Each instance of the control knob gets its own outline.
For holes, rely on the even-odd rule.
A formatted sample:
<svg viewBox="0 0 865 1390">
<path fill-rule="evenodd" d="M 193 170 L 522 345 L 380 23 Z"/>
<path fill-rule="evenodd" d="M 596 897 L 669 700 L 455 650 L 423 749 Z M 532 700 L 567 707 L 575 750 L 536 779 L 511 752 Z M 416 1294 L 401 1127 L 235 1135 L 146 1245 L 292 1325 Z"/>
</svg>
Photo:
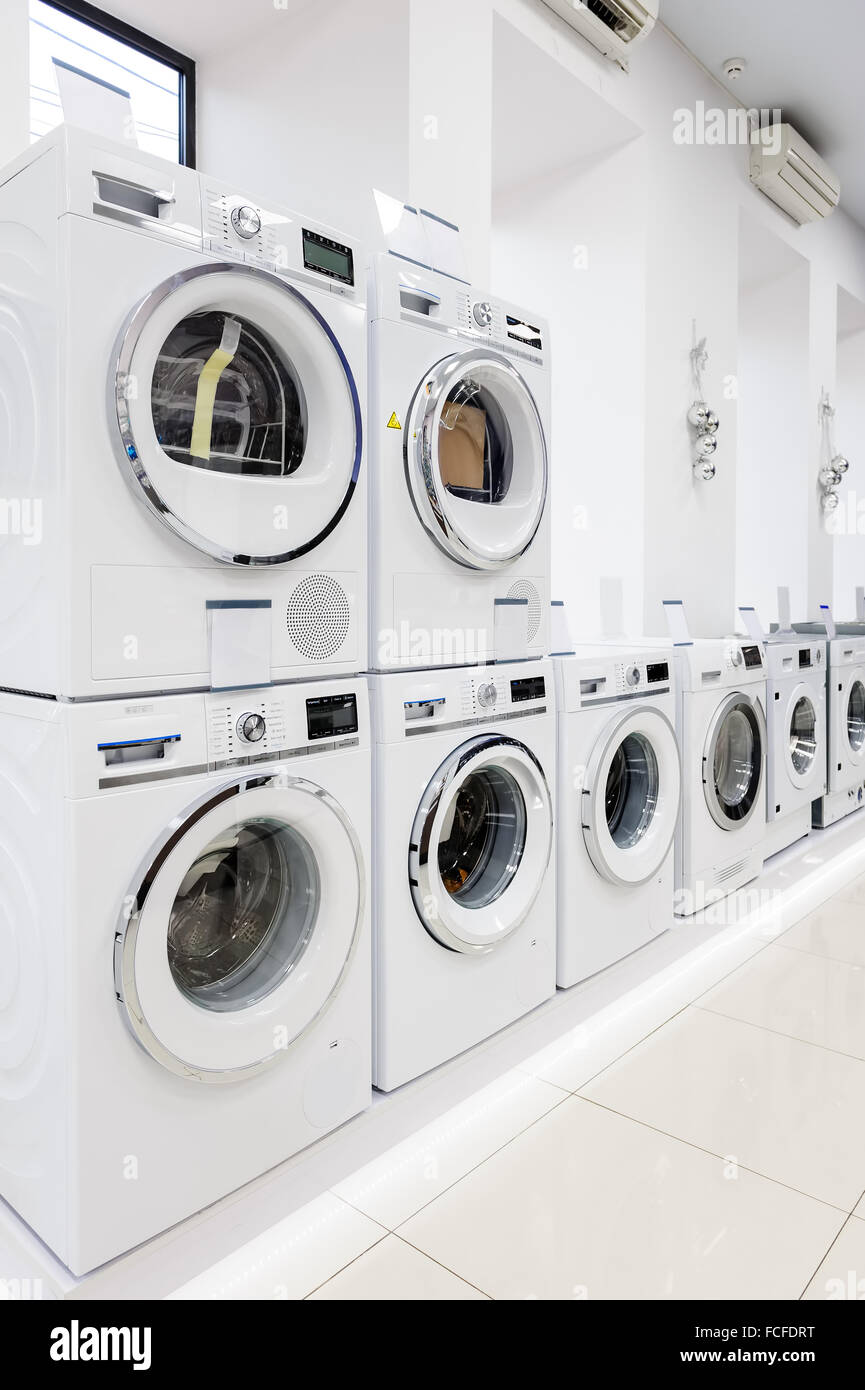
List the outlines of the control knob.
<svg viewBox="0 0 865 1390">
<path fill-rule="evenodd" d="M 486 328 L 490 326 L 492 322 L 492 309 L 490 303 L 485 301 L 481 301 L 474 304 L 472 311 L 473 316 L 476 323 L 479 327 Z"/>
<path fill-rule="evenodd" d="M 232 227 L 238 236 L 246 240 L 255 237 L 261 231 L 261 219 L 259 213 L 252 207 L 248 205 L 241 205 L 233 208 L 230 215 Z"/>
<path fill-rule="evenodd" d="M 242 742 L 251 744 L 256 743 L 262 739 L 266 730 L 265 718 L 259 713 L 248 712 L 241 715 L 236 724 L 237 733 Z"/>
<path fill-rule="evenodd" d="M 739 667 L 742 663 L 743 660 L 741 648 L 735 645 L 731 650 L 730 655 L 731 664 L 735 667 Z"/>
<path fill-rule="evenodd" d="M 641 674 L 638 666 L 632 666 L 626 671 L 625 676 L 626 684 L 631 687 L 635 687 L 640 684 Z"/>
<path fill-rule="evenodd" d="M 496 705 L 497 697 L 497 691 L 495 685 L 491 682 L 478 686 L 477 693 L 477 700 L 479 705 L 483 708 L 490 708 Z"/>
</svg>

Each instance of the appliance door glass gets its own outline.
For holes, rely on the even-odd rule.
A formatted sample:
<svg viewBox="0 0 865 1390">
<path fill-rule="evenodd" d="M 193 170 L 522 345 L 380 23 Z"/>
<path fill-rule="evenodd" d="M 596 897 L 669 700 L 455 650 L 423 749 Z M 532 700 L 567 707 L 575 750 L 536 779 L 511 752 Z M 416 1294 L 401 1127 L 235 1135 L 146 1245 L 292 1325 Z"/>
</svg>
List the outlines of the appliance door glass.
<svg viewBox="0 0 865 1390">
<path fill-rule="evenodd" d="M 521 926 L 544 881 L 552 845 L 552 804 L 544 773 L 531 751 L 518 741 L 498 735 L 480 736 L 462 745 L 441 765 L 427 787 L 415 817 L 409 848 L 408 876 L 415 909 L 425 929 L 444 946 L 467 953 L 489 951 Z"/>
<path fill-rule="evenodd" d="M 357 388 L 340 343 L 316 308 L 281 277 L 240 264 L 194 267 L 158 287 L 135 309 L 121 335 L 112 383 L 116 411 L 119 458 L 126 477 L 164 523 L 204 554 L 224 562 L 248 565 L 274 565 L 309 552 L 330 534 L 349 504 L 357 481 L 361 455 L 361 416 Z"/>
<path fill-rule="evenodd" d="M 854 758 L 860 757 L 865 746 L 865 687 L 861 679 L 855 679 L 852 683 L 848 693 L 846 713 L 846 724 L 848 744 Z"/>
<path fill-rule="evenodd" d="M 731 696 L 722 704 L 711 725 L 703 760 L 703 779 L 707 805 L 716 823 L 724 829 L 732 829 L 747 822 L 754 813 L 762 787 L 765 750 L 765 723 L 762 709 L 746 696 L 738 693 Z"/>
<path fill-rule="evenodd" d="M 804 787 L 815 777 L 819 762 L 826 758 L 820 747 L 821 734 L 819 728 L 817 710 L 810 694 L 798 687 L 790 700 L 788 716 L 787 741 L 790 777 L 795 786 Z"/>
<path fill-rule="evenodd" d="M 657 874 L 669 853 L 675 831 L 681 792 L 680 762 L 676 737 L 670 721 L 657 709 L 641 707 L 613 718 L 597 739 L 586 770 L 585 782 L 579 793 L 584 840 L 595 869 L 610 882 L 628 887 L 644 883 Z"/>
<path fill-rule="evenodd" d="M 280 773 L 230 783 L 186 810 L 150 855 L 127 901 L 131 909 L 116 935 L 115 984 L 134 1033 L 154 1058 L 176 1073 L 204 1081 L 227 1081 L 254 1071 L 280 1057 L 323 1011 L 337 990 L 352 955 L 362 916 L 365 889 L 361 855 L 355 832 L 340 805 L 316 785 Z"/>
<path fill-rule="evenodd" d="M 505 357 L 483 350 L 472 350 L 444 359 L 418 387 L 411 408 L 405 438 L 407 479 L 418 516 L 433 541 L 456 562 L 475 570 L 496 570 L 511 564 L 528 549 L 541 523 L 547 496 L 547 447 L 541 418 L 529 385 Z"/>
</svg>

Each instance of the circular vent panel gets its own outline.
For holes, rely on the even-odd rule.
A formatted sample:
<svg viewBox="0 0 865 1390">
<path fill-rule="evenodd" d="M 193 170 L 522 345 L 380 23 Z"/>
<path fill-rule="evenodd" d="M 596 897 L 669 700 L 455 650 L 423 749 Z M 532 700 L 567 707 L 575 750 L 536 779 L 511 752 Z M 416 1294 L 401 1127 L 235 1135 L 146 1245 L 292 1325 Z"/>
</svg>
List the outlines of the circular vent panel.
<svg viewBox="0 0 865 1390">
<path fill-rule="evenodd" d="M 313 661 L 325 660 L 333 656 L 345 642 L 350 627 L 350 604 L 344 589 L 328 574 L 315 574 L 307 577 L 293 591 L 287 607 L 287 626 L 290 639 L 300 653 Z"/>
<path fill-rule="evenodd" d="M 541 605 L 539 592 L 534 584 L 527 580 L 521 579 L 513 583 L 507 593 L 508 598 L 527 600 L 528 606 L 528 642 L 532 643 L 536 637 L 541 623 Z"/>
</svg>

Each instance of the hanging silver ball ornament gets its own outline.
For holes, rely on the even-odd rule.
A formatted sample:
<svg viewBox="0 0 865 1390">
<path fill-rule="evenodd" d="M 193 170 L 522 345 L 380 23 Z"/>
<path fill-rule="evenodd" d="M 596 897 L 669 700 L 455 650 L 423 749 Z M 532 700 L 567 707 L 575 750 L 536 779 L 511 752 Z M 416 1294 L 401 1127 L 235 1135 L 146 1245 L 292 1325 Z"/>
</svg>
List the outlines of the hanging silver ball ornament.
<svg viewBox="0 0 865 1390">
<path fill-rule="evenodd" d="M 697 401 L 693 403 L 688 412 L 688 420 L 691 425 L 698 429 L 702 430 L 706 428 L 706 421 L 711 413 L 705 402 Z"/>
<path fill-rule="evenodd" d="M 718 442 L 716 436 L 711 434 L 702 434 L 697 437 L 696 444 L 696 449 L 699 456 L 704 458 L 712 456 L 716 451 Z"/>
<path fill-rule="evenodd" d="M 714 461 L 710 458 L 698 459 L 694 466 L 694 473 L 697 478 L 702 481 L 710 481 L 716 476 L 716 466 Z"/>
<path fill-rule="evenodd" d="M 818 478 L 821 486 L 825 489 L 832 489 L 838 487 L 841 482 L 841 473 L 831 465 L 821 468 Z"/>
<path fill-rule="evenodd" d="M 849 468 L 849 461 L 845 456 L 838 454 L 831 459 L 831 467 L 841 476 L 845 475 Z"/>
<path fill-rule="evenodd" d="M 822 505 L 824 512 L 829 513 L 833 512 L 838 508 L 839 502 L 839 498 L 836 492 L 831 491 L 824 494 L 822 501 Z"/>
<path fill-rule="evenodd" d="M 707 433 L 713 434 L 717 432 L 719 427 L 719 418 L 715 412 L 711 409 L 707 411 L 706 419 L 702 427 L 703 431 Z"/>
</svg>

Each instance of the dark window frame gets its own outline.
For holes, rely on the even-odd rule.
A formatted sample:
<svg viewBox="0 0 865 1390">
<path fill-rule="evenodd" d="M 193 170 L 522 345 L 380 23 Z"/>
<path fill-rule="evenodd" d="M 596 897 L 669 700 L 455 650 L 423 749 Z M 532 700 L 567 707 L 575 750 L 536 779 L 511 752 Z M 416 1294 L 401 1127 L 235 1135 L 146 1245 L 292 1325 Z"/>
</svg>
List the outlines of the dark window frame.
<svg viewBox="0 0 865 1390">
<path fill-rule="evenodd" d="M 180 163 L 195 169 L 196 157 L 196 66 L 194 60 L 156 39 L 83 0 L 43 0 L 49 6 L 74 18 L 105 34 L 138 50 L 145 55 L 174 68 L 179 74 L 179 89 L 178 94 Z"/>
</svg>

